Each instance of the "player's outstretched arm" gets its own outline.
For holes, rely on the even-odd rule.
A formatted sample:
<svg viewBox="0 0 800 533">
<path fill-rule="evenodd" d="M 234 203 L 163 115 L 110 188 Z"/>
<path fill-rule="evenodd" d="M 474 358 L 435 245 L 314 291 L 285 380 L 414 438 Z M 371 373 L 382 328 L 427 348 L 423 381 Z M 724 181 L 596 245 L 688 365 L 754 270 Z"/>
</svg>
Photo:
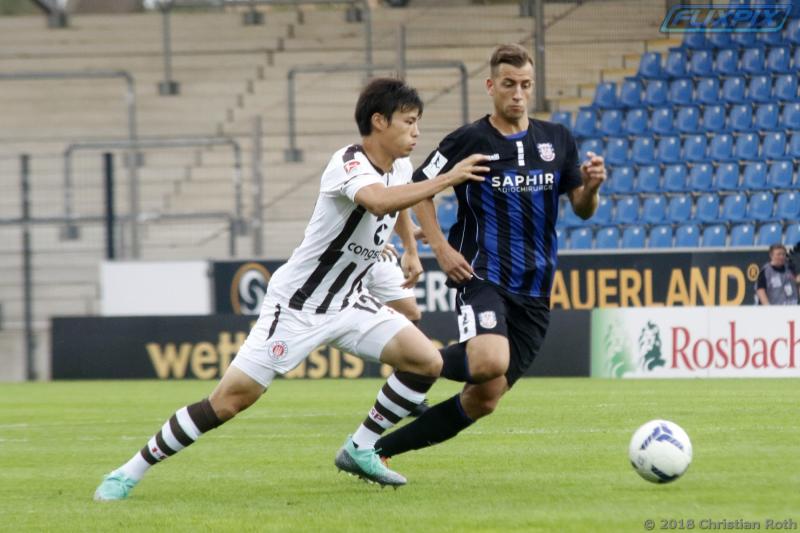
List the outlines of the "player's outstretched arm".
<svg viewBox="0 0 800 533">
<path fill-rule="evenodd" d="M 569 192 L 570 201 L 574 211 L 578 216 L 585 220 L 591 217 L 596 211 L 599 201 L 599 188 L 606 179 L 606 170 L 603 157 L 599 156 L 592 152 L 587 152 L 588 160 L 581 165 L 580 170 L 583 184 Z"/>
<path fill-rule="evenodd" d="M 470 265 L 460 253 L 450 246 L 439 225 L 433 200 L 429 198 L 417 204 L 414 209 L 423 231 L 433 251 L 442 270 L 452 279 L 458 283 L 462 283 L 471 279 L 473 272 Z"/>
</svg>

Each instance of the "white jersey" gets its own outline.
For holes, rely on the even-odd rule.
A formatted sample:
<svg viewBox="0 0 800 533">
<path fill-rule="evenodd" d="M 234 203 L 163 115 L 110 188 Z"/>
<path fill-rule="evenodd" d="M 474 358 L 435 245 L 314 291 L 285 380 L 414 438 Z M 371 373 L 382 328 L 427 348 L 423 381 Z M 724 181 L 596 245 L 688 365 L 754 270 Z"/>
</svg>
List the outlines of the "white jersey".
<svg viewBox="0 0 800 533">
<path fill-rule="evenodd" d="M 363 187 L 378 183 L 390 187 L 410 183 L 413 168 L 409 158 L 397 159 L 388 173 L 378 169 L 370 162 L 360 145 L 349 145 L 333 154 L 322 176 L 320 191 L 312 217 L 306 229 L 302 243 L 294 251 L 289 260 L 272 275 L 267 293 L 292 309 L 331 314 L 336 313 L 353 302 L 363 289 L 361 281 L 382 251 L 393 230 L 398 213 L 377 217 L 355 202 L 355 194 Z"/>
</svg>

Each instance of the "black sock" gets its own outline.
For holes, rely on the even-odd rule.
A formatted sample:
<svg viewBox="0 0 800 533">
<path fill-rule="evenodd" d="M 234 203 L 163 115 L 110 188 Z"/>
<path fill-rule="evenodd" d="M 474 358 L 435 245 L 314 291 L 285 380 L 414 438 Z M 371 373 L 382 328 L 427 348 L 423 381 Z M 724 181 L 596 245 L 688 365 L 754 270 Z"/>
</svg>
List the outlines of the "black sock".
<svg viewBox="0 0 800 533">
<path fill-rule="evenodd" d="M 450 345 L 439 350 L 443 360 L 443 365 L 441 373 L 441 377 L 460 382 L 472 383 L 472 379 L 470 374 L 465 343 L 459 343 Z"/>
<path fill-rule="evenodd" d="M 412 450 L 423 448 L 440 443 L 453 437 L 461 431 L 471 425 L 474 421 L 467 416 L 460 403 L 460 393 L 451 398 L 433 406 L 414 421 L 381 438 L 375 443 L 375 447 L 381 456 L 389 457 Z"/>
</svg>

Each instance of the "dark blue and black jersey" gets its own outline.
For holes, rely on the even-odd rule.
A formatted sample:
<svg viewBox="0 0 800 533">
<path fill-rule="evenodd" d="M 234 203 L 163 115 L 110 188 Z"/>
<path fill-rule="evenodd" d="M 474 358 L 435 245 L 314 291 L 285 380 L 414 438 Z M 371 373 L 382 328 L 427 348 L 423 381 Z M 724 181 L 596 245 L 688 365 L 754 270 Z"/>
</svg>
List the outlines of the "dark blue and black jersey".
<svg viewBox="0 0 800 533">
<path fill-rule="evenodd" d="M 452 166 L 471 154 L 480 153 L 490 155 L 490 161 L 479 163 L 492 169 L 482 183 L 469 181 L 455 187 L 459 207 L 456 224 L 449 231 L 449 243 L 471 263 L 476 275 L 513 293 L 535 297 L 549 297 L 556 264 L 558 246 L 556 232 L 559 196 L 582 184 L 575 141 L 568 129 L 558 124 L 530 119 L 528 130 L 512 136 L 504 136 L 492 126 L 487 116 L 449 134 L 414 174 L 413 181 L 421 181 L 450 170 Z"/>
</svg>

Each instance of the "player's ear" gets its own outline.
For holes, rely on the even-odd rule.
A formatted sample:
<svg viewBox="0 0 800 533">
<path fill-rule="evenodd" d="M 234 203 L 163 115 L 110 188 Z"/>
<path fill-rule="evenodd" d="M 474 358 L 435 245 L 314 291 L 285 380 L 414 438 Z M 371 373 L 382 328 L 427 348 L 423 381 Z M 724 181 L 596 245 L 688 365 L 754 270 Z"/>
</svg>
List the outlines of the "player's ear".
<svg viewBox="0 0 800 533">
<path fill-rule="evenodd" d="M 491 77 L 486 79 L 485 84 L 487 92 L 490 96 L 493 96 L 494 83 L 492 78 Z"/>
<path fill-rule="evenodd" d="M 372 115 L 371 119 L 372 127 L 373 131 L 381 131 L 385 130 L 389 126 L 389 122 L 385 116 L 377 112 Z"/>
</svg>

